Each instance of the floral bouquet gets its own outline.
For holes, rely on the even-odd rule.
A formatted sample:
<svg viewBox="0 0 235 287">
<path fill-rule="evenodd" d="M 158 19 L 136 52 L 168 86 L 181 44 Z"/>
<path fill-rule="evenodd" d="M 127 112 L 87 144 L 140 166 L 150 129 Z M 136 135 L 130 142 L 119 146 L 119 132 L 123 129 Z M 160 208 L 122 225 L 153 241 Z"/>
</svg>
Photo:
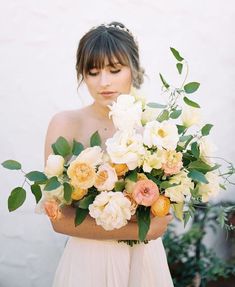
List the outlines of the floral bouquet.
<svg viewBox="0 0 235 287">
<path fill-rule="evenodd" d="M 90 137 L 90 147 L 86 148 L 74 139 L 71 146 L 65 138 L 61 137 L 52 145 L 53 153 L 48 158 L 44 171 L 32 171 L 24 174 L 25 182 L 29 184 L 37 202 L 37 208 L 44 211 L 53 220 L 60 220 L 62 206 L 70 205 L 76 208 L 75 225 L 81 224 L 88 214 L 96 220 L 97 225 L 101 225 L 106 230 L 119 229 L 135 216 L 139 227 L 139 240 L 145 243 L 152 216 L 164 216 L 169 213 L 171 206 L 175 216 L 186 224 L 198 206 L 202 203 L 208 202 L 210 198 L 216 196 L 220 188 L 225 189 L 224 182 L 220 182 L 220 176 L 229 183 L 229 178 L 234 172 L 234 166 L 229 162 L 228 172 L 220 174 L 220 165 L 213 161 L 212 154 L 214 147 L 208 138 L 212 124 L 202 124 L 199 104 L 193 101 L 188 97 L 198 89 L 200 84 L 196 82 L 185 83 L 187 78 L 187 63 L 175 49 L 170 48 L 177 61 L 176 67 L 180 75 L 185 68 L 186 76 L 180 88 L 175 88 L 169 85 L 160 73 L 160 77 L 163 84 L 163 92 L 168 95 L 168 102 L 164 105 L 157 103 L 147 103 L 145 97 L 138 95 L 137 90 L 132 90 L 131 95 L 120 95 L 110 107 L 110 115 L 117 130 L 113 137 L 106 140 L 106 150 L 102 150 L 100 137 L 97 131 Z M 27 194 L 23 187 L 17 187 L 12 190 L 8 200 L 9 211 L 14 211 L 24 203 Z M 19 161 L 7 160 L 1 164 L 6 168 L 16 170 L 22 170 Z M 224 216 L 222 221 L 225 226 L 229 227 Z M 129 245 L 134 243 L 130 240 Z"/>
</svg>

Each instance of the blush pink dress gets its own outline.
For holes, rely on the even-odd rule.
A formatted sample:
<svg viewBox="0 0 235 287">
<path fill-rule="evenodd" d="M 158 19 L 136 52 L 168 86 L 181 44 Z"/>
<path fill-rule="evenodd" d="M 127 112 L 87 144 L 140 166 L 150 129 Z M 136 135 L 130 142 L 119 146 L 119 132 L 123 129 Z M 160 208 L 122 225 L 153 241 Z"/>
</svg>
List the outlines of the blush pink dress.
<svg viewBox="0 0 235 287">
<path fill-rule="evenodd" d="M 54 280 L 53 287 L 173 287 L 171 276 L 169 270 L 165 252 L 161 238 L 151 241 L 147 244 L 141 243 L 131 247 L 125 243 L 119 243 L 114 240 L 98 240 L 70 237 L 68 241 L 58 266 Z"/>
</svg>

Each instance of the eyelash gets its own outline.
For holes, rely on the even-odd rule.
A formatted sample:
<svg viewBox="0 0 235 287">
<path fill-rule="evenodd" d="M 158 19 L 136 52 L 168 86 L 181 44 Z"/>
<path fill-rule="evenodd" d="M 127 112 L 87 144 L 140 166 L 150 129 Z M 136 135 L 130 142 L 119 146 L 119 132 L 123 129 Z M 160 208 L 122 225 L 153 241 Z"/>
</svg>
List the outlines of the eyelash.
<svg viewBox="0 0 235 287">
<path fill-rule="evenodd" d="M 92 72 L 90 71 L 89 70 L 88 75 L 92 76 L 96 76 L 100 73 L 98 72 Z M 111 70 L 109 71 L 113 74 L 116 74 L 120 72 L 121 70 L 122 69 L 119 69 L 115 70 Z"/>
</svg>

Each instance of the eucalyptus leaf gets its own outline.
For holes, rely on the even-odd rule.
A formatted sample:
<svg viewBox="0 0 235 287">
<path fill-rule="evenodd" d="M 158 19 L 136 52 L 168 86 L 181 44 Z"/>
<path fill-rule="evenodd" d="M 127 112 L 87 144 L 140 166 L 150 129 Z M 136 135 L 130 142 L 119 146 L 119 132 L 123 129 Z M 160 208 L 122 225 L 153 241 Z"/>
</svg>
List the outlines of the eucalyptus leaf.
<svg viewBox="0 0 235 287">
<path fill-rule="evenodd" d="M 180 142 L 185 142 L 189 140 L 190 139 L 191 140 L 192 139 L 192 135 L 184 135 L 186 136 L 181 136 L 179 139 Z"/>
<path fill-rule="evenodd" d="M 79 201 L 79 208 L 84 209 L 88 209 L 89 205 L 92 204 L 97 194 L 91 194 L 85 197 Z"/>
<path fill-rule="evenodd" d="M 183 56 L 182 58 L 178 51 L 174 48 L 171 47 L 170 49 L 172 53 L 176 59 L 177 60 L 180 62 L 182 62 L 184 60 Z"/>
<path fill-rule="evenodd" d="M 42 193 L 40 185 L 36 184 L 34 184 L 30 186 L 31 190 L 31 191 L 33 194 L 35 198 L 37 204 L 39 202 L 42 196 Z"/>
<path fill-rule="evenodd" d="M 161 74 L 160 72 L 159 74 L 160 78 L 164 86 L 168 89 L 170 86 L 165 80 Z"/>
<path fill-rule="evenodd" d="M 72 187 L 69 183 L 65 182 L 63 183 L 64 191 L 64 198 L 67 203 L 69 203 L 71 200 L 72 191 L 73 191 Z"/>
<path fill-rule="evenodd" d="M 198 91 L 198 89 L 200 85 L 200 83 L 196 82 L 191 82 L 187 84 L 184 86 L 184 90 L 187 94 L 194 93 L 197 89 Z"/>
<path fill-rule="evenodd" d="M 125 187 L 125 181 L 124 180 L 120 180 L 116 182 L 115 183 L 115 188 L 114 186 L 115 191 L 123 191 Z"/>
<path fill-rule="evenodd" d="M 95 133 L 93 133 L 90 139 L 90 146 L 92 147 L 97 146 L 101 146 L 101 138 L 97 130 Z"/>
<path fill-rule="evenodd" d="M 37 171 L 33 171 L 28 173 L 24 176 L 27 178 L 31 181 L 34 182 L 38 182 L 47 180 L 47 176 L 42 172 Z"/>
<path fill-rule="evenodd" d="M 205 124 L 201 130 L 201 132 L 202 136 L 206 136 L 209 135 L 210 131 L 213 126 L 212 124 L 206 124 L 206 126 Z"/>
<path fill-rule="evenodd" d="M 162 183 L 161 181 L 160 187 L 161 189 L 165 189 L 177 186 L 180 184 L 172 184 L 168 181 L 163 181 Z"/>
<path fill-rule="evenodd" d="M 187 212 L 184 212 L 183 217 L 184 222 L 184 226 L 185 228 L 191 216 L 190 212 L 189 211 L 185 211 Z"/>
<path fill-rule="evenodd" d="M 3 162 L 2 165 L 4 168 L 12 170 L 19 170 L 21 169 L 21 165 L 18 161 L 12 160 L 7 160 Z"/>
<path fill-rule="evenodd" d="M 173 206 L 174 213 L 176 217 L 177 218 L 181 221 L 183 221 L 183 211 L 184 203 L 182 202 L 178 203 L 174 203 Z"/>
<path fill-rule="evenodd" d="M 197 142 L 193 142 L 191 145 L 191 151 L 194 157 L 197 159 L 199 158 L 200 154 L 199 146 L 198 146 Z"/>
<path fill-rule="evenodd" d="M 77 226 L 81 224 L 85 219 L 86 217 L 89 213 L 89 209 L 84 209 L 77 207 L 79 208 L 76 208 L 75 224 L 75 226 Z"/>
<path fill-rule="evenodd" d="M 203 160 L 198 159 L 197 161 L 193 161 L 188 165 L 188 169 L 190 170 L 194 170 L 194 169 L 199 171 L 203 173 L 206 173 L 213 170 L 218 168 L 220 166 L 214 165 L 216 166 L 211 166 L 202 161 Z"/>
<path fill-rule="evenodd" d="M 11 212 L 19 208 L 24 202 L 26 198 L 26 191 L 21 187 L 17 187 L 13 189 L 8 199 L 8 210 Z"/>
<path fill-rule="evenodd" d="M 191 100 L 186 97 L 183 98 L 183 99 L 186 104 L 195 108 L 200 108 L 200 105 L 197 103 Z"/>
<path fill-rule="evenodd" d="M 70 156 L 71 150 L 71 149 L 68 141 L 63 137 L 59 137 L 53 145 L 52 149 L 54 147 L 57 153 L 58 154 L 64 157 L 68 156 L 69 154 Z"/>
<path fill-rule="evenodd" d="M 139 206 L 137 209 L 136 213 L 138 225 L 139 231 L 139 240 L 143 242 L 145 239 L 149 229 L 150 225 L 150 209 L 149 207 Z"/>
<path fill-rule="evenodd" d="M 45 191 L 49 191 L 54 190 L 61 186 L 61 184 L 58 180 L 56 176 L 54 176 L 49 179 L 48 180 L 44 188 Z"/>
<path fill-rule="evenodd" d="M 78 142 L 75 140 L 73 140 L 72 153 L 73 155 L 77 156 L 84 150 L 84 146 L 79 142 Z"/>
<path fill-rule="evenodd" d="M 163 110 L 159 116 L 158 115 L 157 121 L 162 122 L 169 119 L 169 111 L 167 110 Z"/>
<path fill-rule="evenodd" d="M 178 134 L 181 134 L 188 128 L 182 125 L 176 125 L 178 130 Z"/>
<path fill-rule="evenodd" d="M 203 173 L 196 170 L 191 170 L 188 174 L 187 176 L 193 180 L 197 182 L 202 183 L 208 184 L 208 181 Z"/>
<path fill-rule="evenodd" d="M 177 63 L 176 66 L 179 74 L 181 74 L 182 73 L 183 65 L 182 63 Z"/>
<path fill-rule="evenodd" d="M 167 107 L 167 105 L 165 105 L 153 102 L 151 102 L 147 104 L 147 106 L 152 108 L 163 109 Z"/>
<path fill-rule="evenodd" d="M 134 170 L 130 171 L 130 172 L 126 177 L 126 179 L 128 179 L 134 182 L 138 181 L 137 180 L 137 171 L 135 170 Z"/>
<path fill-rule="evenodd" d="M 183 110 L 173 110 L 170 114 L 170 118 L 175 119 L 176 119 L 181 115 L 182 111 Z"/>
</svg>

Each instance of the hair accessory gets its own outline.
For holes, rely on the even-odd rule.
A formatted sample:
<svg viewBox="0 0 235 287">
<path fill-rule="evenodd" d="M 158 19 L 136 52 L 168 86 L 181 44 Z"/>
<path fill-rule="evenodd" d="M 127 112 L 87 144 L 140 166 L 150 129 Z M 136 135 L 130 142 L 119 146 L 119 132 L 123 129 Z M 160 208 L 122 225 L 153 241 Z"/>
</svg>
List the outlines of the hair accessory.
<svg viewBox="0 0 235 287">
<path fill-rule="evenodd" d="M 138 43 L 136 39 L 132 33 L 125 27 L 123 27 L 118 24 L 109 24 L 103 23 L 103 24 L 92 27 L 90 30 L 94 30 L 98 28 L 103 26 L 104 27 L 108 29 L 111 28 L 117 29 L 127 32 L 134 40 L 137 46 L 138 46 Z"/>
</svg>

